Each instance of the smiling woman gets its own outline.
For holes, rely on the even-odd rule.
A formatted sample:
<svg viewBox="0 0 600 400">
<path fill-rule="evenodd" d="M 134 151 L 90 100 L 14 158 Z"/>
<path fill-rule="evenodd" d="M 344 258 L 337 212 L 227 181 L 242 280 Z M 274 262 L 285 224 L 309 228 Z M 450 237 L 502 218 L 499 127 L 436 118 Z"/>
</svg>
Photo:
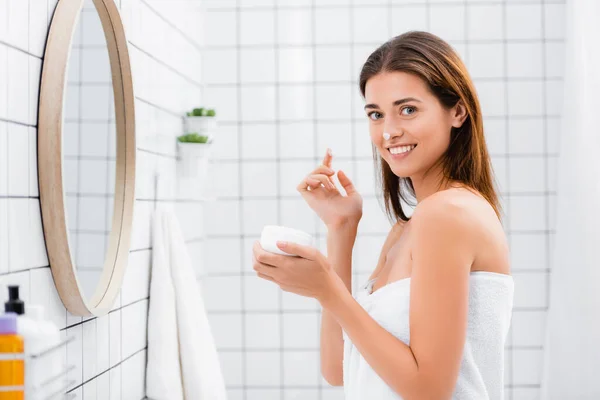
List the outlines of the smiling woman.
<svg viewBox="0 0 600 400">
<path fill-rule="evenodd" d="M 353 294 L 351 290 L 352 252 L 362 211 L 362 198 L 346 174 L 338 170 L 337 177 L 347 196 L 342 195 L 332 183 L 331 152 L 326 153 L 322 163 L 302 180 L 297 188 L 310 207 L 327 226 L 327 258 L 315 248 L 289 243 L 279 249 L 300 257 L 287 257 L 269 254 L 257 243 L 254 249 L 254 268 L 260 277 L 276 283 L 284 290 L 317 299 L 323 308 L 321 328 L 321 372 L 330 385 L 344 385 L 345 400 L 449 399 L 460 400 L 502 399 L 503 395 L 504 344 L 509 330 L 513 301 L 514 285 L 509 266 L 508 245 L 500 219 L 500 209 L 485 141 L 480 107 L 474 87 L 463 63 L 451 47 L 437 36 L 424 32 L 409 32 L 387 41 L 368 57 L 360 75 L 360 88 L 364 97 L 375 161 L 380 165 L 387 210 L 393 225 L 371 277 Z M 411 197 L 418 203 L 409 218 L 401 203 Z"/>
<path fill-rule="evenodd" d="M 380 166 L 387 211 L 392 220 L 401 226 L 401 234 L 390 233 L 379 263 L 372 276 L 354 295 L 323 296 L 331 300 L 323 305 L 343 330 L 343 381 L 347 400 L 368 398 L 389 399 L 451 398 L 456 399 L 500 399 L 503 395 L 504 344 L 510 324 L 514 286 L 509 270 L 507 243 L 500 221 L 500 208 L 492 176 L 491 164 L 484 139 L 481 111 L 474 87 L 460 58 L 448 44 L 436 36 L 425 32 L 408 32 L 387 42 L 370 55 L 361 71 L 360 88 L 364 97 L 375 161 Z M 412 216 L 408 217 L 401 206 L 410 196 L 417 204 Z M 333 321 L 323 321 L 323 325 L 329 324 L 331 332 Z"/>
<path fill-rule="evenodd" d="M 464 65 L 456 53 L 447 43 L 433 35 L 423 32 L 409 32 L 384 44 L 369 56 L 363 67 L 360 77 L 360 89 L 366 101 L 365 110 L 369 119 L 371 138 L 374 146 L 380 151 L 381 157 L 376 158 L 377 169 L 381 172 L 386 209 L 392 219 L 409 220 L 401 206 L 401 200 L 408 204 L 414 203 L 414 181 L 431 174 L 440 176 L 443 181 L 459 181 L 476 190 L 489 202 L 500 218 L 500 205 L 494 190 L 490 159 L 485 143 L 481 111 L 474 86 Z M 391 138 L 382 140 L 385 131 Z M 411 148 L 397 149 L 403 145 Z"/>
</svg>

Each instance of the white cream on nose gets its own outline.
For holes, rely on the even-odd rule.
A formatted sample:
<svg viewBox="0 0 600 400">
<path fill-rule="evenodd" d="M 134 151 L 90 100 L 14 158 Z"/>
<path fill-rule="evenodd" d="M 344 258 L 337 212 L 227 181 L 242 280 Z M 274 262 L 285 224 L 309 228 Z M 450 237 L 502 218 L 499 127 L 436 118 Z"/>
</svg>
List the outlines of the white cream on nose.
<svg viewBox="0 0 600 400">
<path fill-rule="evenodd" d="M 384 131 L 383 136 L 384 140 L 389 140 L 391 136 L 389 133 L 385 132 Z"/>
</svg>

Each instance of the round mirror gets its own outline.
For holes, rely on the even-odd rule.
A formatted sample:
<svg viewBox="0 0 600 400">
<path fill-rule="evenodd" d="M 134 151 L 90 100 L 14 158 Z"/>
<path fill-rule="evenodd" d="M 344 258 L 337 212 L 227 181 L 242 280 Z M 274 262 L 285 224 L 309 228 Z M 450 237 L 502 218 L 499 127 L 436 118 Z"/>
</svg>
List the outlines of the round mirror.
<svg viewBox="0 0 600 400">
<path fill-rule="evenodd" d="M 118 11 L 112 0 L 60 0 L 51 25 L 45 54 L 40 95 L 39 137 L 38 145 L 40 192 L 44 229 L 52 273 L 62 301 L 70 312 L 76 315 L 102 315 L 109 311 L 119 290 L 128 257 L 133 205 L 135 157 L 134 116 L 131 77 L 126 42 Z"/>
<path fill-rule="evenodd" d="M 63 114 L 63 182 L 66 199 L 66 209 L 71 257 L 75 264 L 80 285 L 86 298 L 92 298 L 98 284 L 107 254 L 113 212 L 116 154 L 116 138 L 114 103 L 109 55 L 100 19 L 91 0 L 86 0 L 74 32 L 68 69 Z"/>
</svg>

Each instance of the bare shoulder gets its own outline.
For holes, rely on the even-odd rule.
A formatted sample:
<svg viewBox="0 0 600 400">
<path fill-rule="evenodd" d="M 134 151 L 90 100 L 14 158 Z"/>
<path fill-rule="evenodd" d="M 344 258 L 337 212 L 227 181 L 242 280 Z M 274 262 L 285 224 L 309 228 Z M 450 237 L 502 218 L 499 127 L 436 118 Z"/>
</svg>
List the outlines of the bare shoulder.
<svg viewBox="0 0 600 400">
<path fill-rule="evenodd" d="M 469 251 L 472 251 L 475 259 L 474 268 L 479 268 L 478 264 L 482 264 L 482 268 L 489 269 L 506 270 L 508 251 L 508 243 L 502 226 L 493 208 L 485 198 L 469 190 L 460 188 L 454 188 L 434 193 L 418 204 L 413 214 L 415 226 L 422 232 L 431 232 L 454 236 L 460 239 L 461 245 L 467 246 Z"/>
<path fill-rule="evenodd" d="M 462 188 L 453 188 L 434 193 L 419 203 L 413 212 L 414 225 L 421 226 L 431 226 L 435 229 L 471 237 L 480 237 L 484 235 L 489 235 L 492 231 L 496 235 L 503 235 L 502 226 L 493 208 L 485 198 L 469 190 Z"/>
<path fill-rule="evenodd" d="M 431 221 L 460 223 L 461 226 L 475 223 L 491 216 L 495 218 L 495 214 L 492 208 L 487 201 L 478 195 L 465 189 L 454 188 L 437 192 L 429 196 L 418 204 L 414 211 L 413 216 L 415 223 L 419 220 L 423 223 Z"/>
</svg>

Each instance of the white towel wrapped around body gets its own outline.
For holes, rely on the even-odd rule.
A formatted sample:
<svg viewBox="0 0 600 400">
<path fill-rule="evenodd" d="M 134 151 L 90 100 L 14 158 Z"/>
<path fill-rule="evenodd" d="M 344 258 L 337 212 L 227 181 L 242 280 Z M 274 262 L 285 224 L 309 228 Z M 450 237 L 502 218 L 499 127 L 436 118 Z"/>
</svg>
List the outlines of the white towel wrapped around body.
<svg viewBox="0 0 600 400">
<path fill-rule="evenodd" d="M 504 345 L 509 330 L 513 306 L 514 282 L 510 275 L 481 271 L 470 273 L 469 307 L 466 339 L 459 373 L 452 400 L 503 400 L 504 378 Z M 410 344 L 409 311 L 410 289 L 410 278 L 390 283 L 372 293 L 373 279 L 361 287 L 354 297 L 361 306 L 383 327 L 405 343 Z M 343 330 L 344 344 L 344 357 L 343 368 L 345 400 L 362 400 L 367 399 L 390 400 L 403 399 L 381 379 L 365 360 L 353 344 L 347 335 Z"/>
</svg>

